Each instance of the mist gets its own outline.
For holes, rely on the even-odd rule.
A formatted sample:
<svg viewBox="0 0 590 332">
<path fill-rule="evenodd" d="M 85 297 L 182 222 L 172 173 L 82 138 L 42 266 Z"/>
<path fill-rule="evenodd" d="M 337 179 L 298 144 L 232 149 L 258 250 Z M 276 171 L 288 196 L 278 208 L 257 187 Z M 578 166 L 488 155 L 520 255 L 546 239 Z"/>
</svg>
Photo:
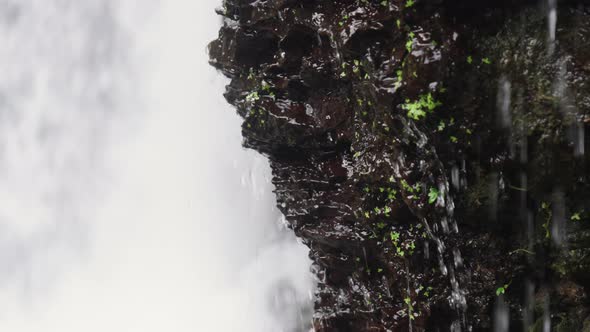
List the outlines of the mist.
<svg viewBox="0 0 590 332">
<path fill-rule="evenodd" d="M 264 157 L 241 147 L 240 119 L 221 96 L 228 81 L 207 64 L 206 44 L 213 39 L 221 23 L 214 11 L 219 1 L 59 0 L 0 1 L 0 35 L 5 42 L 0 52 L 0 218 L 0 330 L 25 332 L 48 331 L 300 331 L 309 324 L 314 283 L 309 270 L 308 250 L 284 227 L 275 201 L 268 162 Z"/>
</svg>

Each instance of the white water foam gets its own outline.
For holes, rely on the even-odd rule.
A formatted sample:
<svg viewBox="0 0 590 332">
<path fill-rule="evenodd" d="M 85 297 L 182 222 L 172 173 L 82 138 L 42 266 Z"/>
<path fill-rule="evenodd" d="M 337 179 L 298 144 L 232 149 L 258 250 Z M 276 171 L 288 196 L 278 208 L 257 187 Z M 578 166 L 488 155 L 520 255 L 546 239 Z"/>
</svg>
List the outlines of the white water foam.
<svg viewBox="0 0 590 332">
<path fill-rule="evenodd" d="M 220 23 L 213 11 L 218 1 L 108 0 L 1 0 L 0 5 L 0 70 L 0 331 L 31 332 L 109 331 L 140 332 L 161 331 L 297 331 L 309 321 L 313 288 L 306 248 L 281 226 L 275 203 L 267 160 L 253 152 L 241 149 L 240 120 L 221 97 L 226 80 L 207 65 L 206 43 L 215 37 Z"/>
</svg>

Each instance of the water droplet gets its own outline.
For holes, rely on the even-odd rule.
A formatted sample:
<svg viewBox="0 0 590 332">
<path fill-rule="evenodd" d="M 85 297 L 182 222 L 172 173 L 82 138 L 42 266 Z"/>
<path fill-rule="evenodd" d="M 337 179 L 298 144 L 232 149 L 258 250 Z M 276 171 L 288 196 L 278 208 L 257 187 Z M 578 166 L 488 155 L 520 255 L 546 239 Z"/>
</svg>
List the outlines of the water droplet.
<svg viewBox="0 0 590 332">
<path fill-rule="evenodd" d="M 585 129 L 583 123 L 579 122 L 577 122 L 575 127 L 574 140 L 574 154 L 577 158 L 578 157 L 584 156 L 585 152 Z"/>
<path fill-rule="evenodd" d="M 550 55 L 554 54 L 556 37 L 557 13 L 557 7 L 556 0 L 548 0 L 548 38 L 548 54 Z"/>
<path fill-rule="evenodd" d="M 511 82 L 506 79 L 506 77 L 501 77 L 499 81 L 499 85 L 497 99 L 498 120 L 498 124 L 503 128 L 510 128 L 512 120 L 510 112 L 511 102 Z"/>
<path fill-rule="evenodd" d="M 563 191 L 559 189 L 555 189 L 552 195 L 552 203 L 551 205 L 552 209 L 551 232 L 551 237 L 553 241 L 556 245 L 561 246 L 565 240 L 566 234 L 566 224 L 565 219 L 566 221 L 565 199 Z"/>
<path fill-rule="evenodd" d="M 509 308 L 504 300 L 504 296 L 500 294 L 497 298 L 494 309 L 494 327 L 493 332 L 509 332 Z"/>
<path fill-rule="evenodd" d="M 456 190 L 459 190 L 460 188 L 459 168 L 455 165 L 454 165 L 451 170 L 451 182 L 453 186 Z"/>
<path fill-rule="evenodd" d="M 459 249 L 455 248 L 453 250 L 454 261 L 455 267 L 462 267 L 463 265 L 463 260 L 460 252 Z"/>
</svg>

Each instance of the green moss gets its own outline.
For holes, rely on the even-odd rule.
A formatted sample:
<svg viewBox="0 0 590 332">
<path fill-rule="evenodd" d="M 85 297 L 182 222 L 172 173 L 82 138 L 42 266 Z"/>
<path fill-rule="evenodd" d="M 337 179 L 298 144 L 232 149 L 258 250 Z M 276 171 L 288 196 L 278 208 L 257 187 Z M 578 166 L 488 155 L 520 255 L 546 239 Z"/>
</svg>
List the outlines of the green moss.
<svg viewBox="0 0 590 332">
<path fill-rule="evenodd" d="M 443 104 L 434 99 L 431 93 L 429 93 L 420 96 L 418 100 L 412 102 L 408 99 L 406 99 L 406 104 L 402 105 L 402 109 L 407 110 L 407 116 L 414 120 L 419 120 L 426 117 L 427 113 L 431 113 L 436 108 Z"/>
<path fill-rule="evenodd" d="M 437 200 L 440 194 L 440 192 L 435 188 L 430 188 L 430 190 L 428 194 L 429 200 L 429 204 L 434 204 Z"/>
<path fill-rule="evenodd" d="M 408 39 L 405 46 L 407 51 L 410 52 L 412 51 L 414 43 L 414 39 L 415 35 L 414 32 L 410 32 L 408 35 Z"/>
<path fill-rule="evenodd" d="M 257 91 L 254 91 L 252 92 L 246 96 L 246 101 L 251 102 L 256 101 L 260 99 L 260 97 Z"/>
</svg>

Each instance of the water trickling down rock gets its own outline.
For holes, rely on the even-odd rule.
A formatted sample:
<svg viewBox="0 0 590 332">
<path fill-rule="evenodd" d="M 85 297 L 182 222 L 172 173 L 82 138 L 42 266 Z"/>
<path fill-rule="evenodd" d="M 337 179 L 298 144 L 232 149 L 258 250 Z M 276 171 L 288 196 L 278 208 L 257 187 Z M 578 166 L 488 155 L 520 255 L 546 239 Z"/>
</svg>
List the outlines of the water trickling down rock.
<svg viewBox="0 0 590 332">
<path fill-rule="evenodd" d="M 559 25 L 553 17 L 556 7 L 540 8 L 529 1 L 503 2 L 363 0 L 329 1 L 266 1 L 226 0 L 218 12 L 226 19 L 218 39 L 210 44 L 211 64 L 232 79 L 224 95 L 243 118 L 244 145 L 269 156 L 278 203 L 294 233 L 309 246 L 318 282 L 313 321 L 315 331 L 478 331 L 534 328 L 547 322 L 557 328 L 570 324 L 581 329 L 590 311 L 584 304 L 584 288 L 590 281 L 584 274 L 590 267 L 586 254 L 590 248 L 589 213 L 588 157 L 583 153 L 590 121 L 590 9 L 580 1 L 568 1 L 560 9 Z"/>
</svg>

